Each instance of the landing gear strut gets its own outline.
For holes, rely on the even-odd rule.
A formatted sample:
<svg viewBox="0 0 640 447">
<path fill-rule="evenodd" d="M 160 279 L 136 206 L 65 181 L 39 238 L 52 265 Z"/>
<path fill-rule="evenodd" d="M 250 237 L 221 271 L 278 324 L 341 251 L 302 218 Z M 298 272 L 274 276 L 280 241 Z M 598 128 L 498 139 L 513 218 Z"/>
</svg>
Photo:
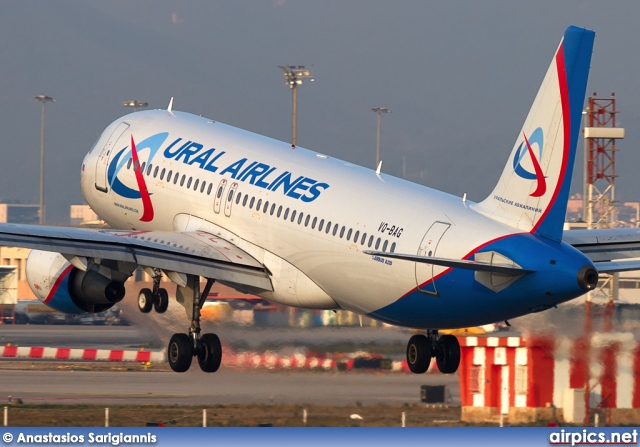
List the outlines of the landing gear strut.
<svg viewBox="0 0 640 447">
<path fill-rule="evenodd" d="M 427 335 L 420 334 L 412 336 L 409 341 L 407 347 L 407 360 L 409 368 L 413 373 L 418 374 L 424 373 L 428 370 L 432 357 L 436 357 L 436 363 L 440 372 L 447 374 L 455 373 L 459 367 L 460 359 L 460 348 L 459 343 L 456 337 L 452 335 L 439 335 L 437 330 L 429 330 Z"/>
<path fill-rule="evenodd" d="M 189 329 L 189 334 L 174 334 L 169 342 L 168 351 L 168 359 L 173 372 L 184 372 L 188 370 L 195 355 L 203 372 L 216 372 L 220 366 L 222 355 L 221 344 L 217 335 L 210 333 L 200 335 L 200 312 L 214 282 L 213 278 L 208 280 L 204 289 L 200 294 L 200 284 L 198 276 L 188 275 L 187 280 L 187 285 L 183 287 L 179 286 L 176 296 L 178 302 L 184 306 L 188 316 L 191 320 L 191 325 Z"/>
<path fill-rule="evenodd" d="M 139 310 L 143 313 L 149 313 L 153 307 L 157 313 L 163 313 L 167 310 L 169 299 L 167 290 L 160 287 L 160 282 L 162 275 L 160 269 L 154 269 L 153 282 L 153 289 L 144 288 L 139 291 L 138 304 Z"/>
</svg>

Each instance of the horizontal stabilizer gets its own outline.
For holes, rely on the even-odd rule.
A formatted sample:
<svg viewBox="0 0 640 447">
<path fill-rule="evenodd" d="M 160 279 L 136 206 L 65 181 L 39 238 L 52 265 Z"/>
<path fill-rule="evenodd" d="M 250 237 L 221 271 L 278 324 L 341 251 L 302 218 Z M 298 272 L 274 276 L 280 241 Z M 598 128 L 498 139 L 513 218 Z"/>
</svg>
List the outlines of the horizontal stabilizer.
<svg viewBox="0 0 640 447">
<path fill-rule="evenodd" d="M 450 259 L 416 255 L 392 253 L 376 251 L 366 250 L 362 253 L 369 255 L 393 259 L 397 259 L 423 263 L 448 267 L 458 268 L 476 271 L 480 271 L 497 273 L 511 275 L 521 275 L 533 272 L 533 270 L 524 269 L 517 266 L 508 266 L 470 260 Z"/>
<path fill-rule="evenodd" d="M 598 262 L 594 262 L 594 265 L 599 273 L 611 274 L 612 273 L 628 271 L 640 270 L 640 260 L 628 260 L 623 261 Z"/>
</svg>

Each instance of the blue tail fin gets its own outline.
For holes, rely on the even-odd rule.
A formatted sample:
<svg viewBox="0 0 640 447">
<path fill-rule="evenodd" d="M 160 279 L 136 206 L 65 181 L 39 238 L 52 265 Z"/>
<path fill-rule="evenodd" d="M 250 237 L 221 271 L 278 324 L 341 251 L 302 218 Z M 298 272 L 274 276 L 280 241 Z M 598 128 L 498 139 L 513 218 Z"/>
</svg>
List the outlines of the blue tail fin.
<svg viewBox="0 0 640 447">
<path fill-rule="evenodd" d="M 588 76 L 595 32 L 571 26 L 566 30 L 510 155 L 509 159 L 493 192 L 482 202 L 474 206 L 477 211 L 501 222 L 525 231 L 560 240 L 565 217 Z"/>
</svg>

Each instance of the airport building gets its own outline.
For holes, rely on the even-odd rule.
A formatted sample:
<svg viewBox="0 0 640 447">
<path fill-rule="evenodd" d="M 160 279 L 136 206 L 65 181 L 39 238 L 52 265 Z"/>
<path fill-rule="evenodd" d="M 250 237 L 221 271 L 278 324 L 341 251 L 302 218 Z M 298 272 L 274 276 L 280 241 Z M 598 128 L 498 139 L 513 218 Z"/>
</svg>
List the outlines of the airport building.
<svg viewBox="0 0 640 447">
<path fill-rule="evenodd" d="M 640 344 L 629 331 L 628 332 L 596 333 L 574 338 L 514 337 L 460 337 L 462 359 L 459 372 L 462 412 L 462 420 L 468 422 L 496 422 L 500 420 L 510 424 L 533 423 L 539 422 L 612 425 L 636 425 L 640 423 Z"/>
<path fill-rule="evenodd" d="M 0 223 L 32 224 L 39 224 L 39 205 L 15 204 L 0 204 Z"/>
</svg>

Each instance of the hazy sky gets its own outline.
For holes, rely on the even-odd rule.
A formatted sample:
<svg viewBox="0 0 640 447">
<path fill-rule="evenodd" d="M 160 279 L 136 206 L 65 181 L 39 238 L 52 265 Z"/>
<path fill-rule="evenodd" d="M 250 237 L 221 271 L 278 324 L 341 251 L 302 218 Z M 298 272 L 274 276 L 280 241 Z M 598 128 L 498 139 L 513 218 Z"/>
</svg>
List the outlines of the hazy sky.
<svg viewBox="0 0 640 447">
<path fill-rule="evenodd" d="M 495 184 L 566 26 L 583 26 L 597 31 L 588 92 L 606 96 L 616 93 L 620 124 L 626 128 L 627 138 L 619 144 L 617 194 L 620 200 L 640 200 L 640 151 L 640 89 L 638 83 L 640 68 L 640 3 L 636 1 L 388 1 L 355 0 L 167 1 L 12 1 L 0 0 L 0 200 L 39 202 L 40 104 L 32 101 L 38 93 L 54 97 L 58 102 L 47 105 L 46 148 L 47 222 L 68 222 L 69 204 L 84 203 L 78 186 L 82 158 L 108 124 L 129 111 L 120 104 L 132 98 L 147 101 L 151 108 L 165 108 L 174 95 L 174 109 L 191 112 L 288 142 L 291 135 L 291 96 L 278 65 L 312 65 L 316 82 L 303 84 L 299 91 L 298 145 L 370 167 L 375 164 L 376 115 L 368 110 L 383 105 L 394 113 L 382 116 L 382 171 L 401 177 L 404 158 L 407 177 L 426 185 L 475 200 L 483 200 Z M 582 156 L 578 158 L 573 192 L 581 192 Z"/>
</svg>

